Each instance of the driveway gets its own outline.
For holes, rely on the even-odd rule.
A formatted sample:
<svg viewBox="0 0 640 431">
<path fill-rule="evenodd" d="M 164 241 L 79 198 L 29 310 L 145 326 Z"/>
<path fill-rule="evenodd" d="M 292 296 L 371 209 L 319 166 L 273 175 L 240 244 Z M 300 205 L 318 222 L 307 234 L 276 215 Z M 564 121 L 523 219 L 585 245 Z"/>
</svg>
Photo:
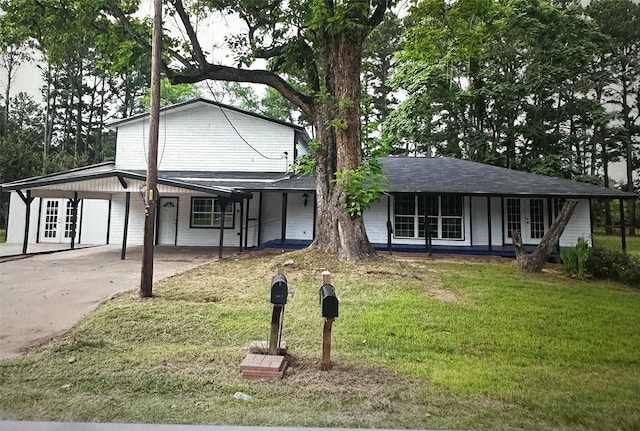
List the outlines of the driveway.
<svg viewBox="0 0 640 431">
<path fill-rule="evenodd" d="M 141 247 L 131 247 L 127 249 L 127 257 L 124 261 L 120 259 L 120 246 L 100 246 L 48 254 L 36 255 L 22 259 L 0 262 L 0 359 L 16 356 L 28 348 L 45 342 L 66 332 L 85 315 L 93 310 L 102 302 L 118 292 L 139 288 L 141 264 Z M 200 247 L 156 247 L 154 255 L 154 282 L 197 266 L 217 258 L 217 249 Z"/>
</svg>

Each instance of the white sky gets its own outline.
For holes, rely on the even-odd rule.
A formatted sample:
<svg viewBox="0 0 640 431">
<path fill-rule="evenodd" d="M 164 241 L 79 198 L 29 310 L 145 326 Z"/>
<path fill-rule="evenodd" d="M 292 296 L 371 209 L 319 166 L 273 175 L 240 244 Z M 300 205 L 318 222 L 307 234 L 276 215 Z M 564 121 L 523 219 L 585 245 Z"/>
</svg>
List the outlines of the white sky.
<svg viewBox="0 0 640 431">
<path fill-rule="evenodd" d="M 197 24 L 197 29 L 200 41 L 203 50 L 209 53 L 208 59 L 214 63 L 232 65 L 233 61 L 229 51 L 223 43 L 226 35 L 239 33 L 244 28 L 241 20 L 237 17 L 218 14 L 213 16 L 206 21 Z M 12 84 L 11 94 L 14 95 L 20 92 L 25 92 L 33 97 L 37 102 L 42 102 L 41 88 L 44 84 L 40 70 L 37 66 L 37 62 L 20 65 Z M 624 162 L 610 163 L 610 176 L 617 181 L 626 181 L 626 166 Z M 152 0 L 143 0 L 140 11 L 141 16 L 153 16 Z M 176 19 L 165 16 L 165 29 L 175 32 L 178 27 Z M 4 95 L 7 78 L 6 70 L 0 66 L 0 89 Z M 203 96 L 207 97 L 208 88 L 203 84 L 202 89 Z M 262 92 L 261 86 L 253 86 L 258 93 Z M 258 67 L 263 67 L 263 64 L 258 64 Z M 638 175 L 636 171 L 634 178 Z"/>
</svg>

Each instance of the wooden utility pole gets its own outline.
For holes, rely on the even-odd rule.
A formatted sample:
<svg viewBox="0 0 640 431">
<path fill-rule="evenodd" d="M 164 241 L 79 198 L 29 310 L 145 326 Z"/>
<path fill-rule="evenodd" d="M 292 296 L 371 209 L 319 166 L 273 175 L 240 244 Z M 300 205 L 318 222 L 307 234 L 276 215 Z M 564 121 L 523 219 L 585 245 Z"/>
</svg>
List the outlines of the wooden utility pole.
<svg viewBox="0 0 640 431">
<path fill-rule="evenodd" d="M 148 155 L 148 164 L 145 194 L 145 217 L 142 260 L 140 292 L 141 297 L 152 297 L 154 244 L 155 223 L 157 196 L 157 163 L 160 103 L 160 67 L 162 47 L 162 0 L 154 0 L 154 13 L 152 33 L 151 93 L 150 102 L 150 121 Z"/>
</svg>

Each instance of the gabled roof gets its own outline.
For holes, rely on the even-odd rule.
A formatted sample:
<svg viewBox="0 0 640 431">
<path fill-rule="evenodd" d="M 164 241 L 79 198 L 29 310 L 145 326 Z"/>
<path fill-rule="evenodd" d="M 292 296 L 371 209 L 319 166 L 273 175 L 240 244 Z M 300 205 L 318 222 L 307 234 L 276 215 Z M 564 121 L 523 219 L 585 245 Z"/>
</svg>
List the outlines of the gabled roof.
<svg viewBox="0 0 640 431">
<path fill-rule="evenodd" d="M 301 126 L 281 120 L 275 119 L 259 114 L 203 98 L 199 97 L 194 99 L 163 107 L 160 110 L 161 113 L 170 113 L 179 112 L 195 108 L 201 106 L 214 106 L 219 108 L 233 111 L 250 116 L 275 123 L 292 128 L 304 138 L 308 141 L 309 138 L 304 128 Z M 115 130 L 122 125 L 140 121 L 149 117 L 150 113 L 146 112 L 112 122 L 106 125 L 110 130 Z"/>
<path fill-rule="evenodd" d="M 508 169 L 461 159 L 442 157 L 385 157 L 380 159 L 388 182 L 385 187 L 387 191 L 394 192 L 479 195 L 504 196 L 545 196 L 587 198 L 638 198 L 636 194 L 575 181 Z"/>
</svg>

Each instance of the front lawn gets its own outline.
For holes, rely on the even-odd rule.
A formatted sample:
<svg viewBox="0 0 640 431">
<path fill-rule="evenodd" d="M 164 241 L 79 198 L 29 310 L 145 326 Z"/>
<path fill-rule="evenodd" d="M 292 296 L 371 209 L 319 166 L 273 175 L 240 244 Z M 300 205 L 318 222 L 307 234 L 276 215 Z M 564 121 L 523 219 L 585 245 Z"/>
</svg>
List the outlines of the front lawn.
<svg viewBox="0 0 640 431">
<path fill-rule="evenodd" d="M 511 260 L 498 263 L 434 261 L 400 261 L 390 258 L 364 266 L 342 263 L 317 253 L 303 251 L 278 256 L 252 257 L 209 264 L 156 284 L 154 300 L 138 300 L 134 291 L 109 301 L 78 324 L 64 340 L 43 347 L 20 358 L 0 362 L 0 418 L 9 419 L 228 424 L 285 426 L 480 429 L 571 429 L 628 430 L 640 428 L 640 332 L 638 328 L 640 292 L 613 283 L 580 281 L 566 278 L 558 267 L 537 276 L 523 275 Z M 291 355 L 291 365 L 282 381 L 242 381 L 238 367 L 251 340 L 267 339 L 271 314 L 268 286 L 277 266 L 289 258 L 297 262 L 286 270 L 292 292 L 284 317 L 284 333 Z M 333 327 L 332 371 L 319 372 L 322 324 L 318 303 L 320 272 L 331 269 L 340 303 L 340 315 Z M 251 401 L 233 399 L 236 391 L 251 395 Z"/>
</svg>

